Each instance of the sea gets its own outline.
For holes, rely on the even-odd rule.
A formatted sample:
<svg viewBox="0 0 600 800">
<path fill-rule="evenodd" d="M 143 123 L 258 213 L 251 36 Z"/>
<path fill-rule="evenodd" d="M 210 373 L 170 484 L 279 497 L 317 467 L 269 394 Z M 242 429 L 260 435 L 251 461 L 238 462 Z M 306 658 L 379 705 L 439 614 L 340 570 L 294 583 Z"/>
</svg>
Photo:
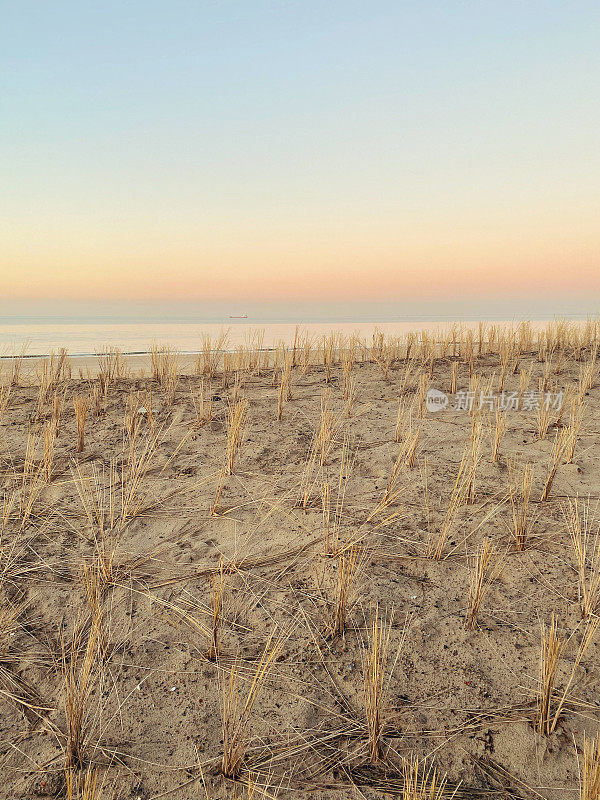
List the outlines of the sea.
<svg viewBox="0 0 600 800">
<path fill-rule="evenodd" d="M 202 349 L 203 336 L 208 335 L 215 341 L 223 333 L 227 334 L 225 349 L 235 350 L 239 345 L 267 348 L 272 348 L 282 343 L 289 346 L 293 343 L 297 328 L 315 338 L 328 334 L 333 330 L 346 335 L 355 333 L 367 340 L 377 331 L 394 336 L 403 335 L 412 331 L 445 332 L 454 325 L 476 329 L 479 323 L 476 319 L 458 321 L 450 319 L 419 318 L 411 319 L 342 319 L 334 317 L 317 321 L 280 321 L 268 318 L 231 319 L 225 316 L 208 320 L 184 321 L 155 319 L 128 321 L 124 319 L 38 318 L 13 316 L 9 319 L 0 317 L 0 357 L 8 358 L 21 353 L 28 357 L 46 356 L 65 347 L 71 356 L 92 356 L 109 347 L 119 348 L 124 354 L 142 354 L 148 352 L 154 343 L 170 347 L 182 353 L 196 353 Z M 519 320 L 514 318 L 488 321 L 498 325 L 516 324 Z M 538 328 L 547 324 L 550 318 L 531 320 L 532 325 Z"/>
</svg>

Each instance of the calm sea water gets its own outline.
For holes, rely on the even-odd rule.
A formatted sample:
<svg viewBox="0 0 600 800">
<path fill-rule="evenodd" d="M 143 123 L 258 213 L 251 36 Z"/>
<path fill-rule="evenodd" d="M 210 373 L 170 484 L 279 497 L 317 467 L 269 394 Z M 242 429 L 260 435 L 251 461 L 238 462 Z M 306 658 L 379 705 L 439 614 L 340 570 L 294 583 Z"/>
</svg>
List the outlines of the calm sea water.
<svg viewBox="0 0 600 800">
<path fill-rule="evenodd" d="M 293 342 L 297 324 L 251 321 L 225 320 L 221 323 L 143 322 L 128 323 L 76 322 L 34 322 L 28 320 L 13 320 L 9 323 L 0 323 L 0 356 L 8 357 L 25 350 L 27 356 L 46 355 L 64 346 L 71 355 L 93 355 L 108 346 L 117 347 L 126 353 L 143 353 L 148 351 L 154 342 L 169 346 L 182 352 L 196 352 L 201 350 L 203 333 L 215 338 L 223 331 L 228 331 L 228 348 L 251 343 L 255 346 L 260 342 L 266 349 L 282 342 L 288 345 Z M 301 329 L 314 336 L 319 336 L 335 330 L 345 334 L 357 333 L 364 338 L 370 338 L 376 329 L 393 336 L 421 330 L 446 331 L 455 323 L 447 321 L 426 320 L 398 322 L 323 322 L 302 324 Z M 462 322 L 463 328 L 477 328 L 478 322 Z M 531 323 L 537 327 L 547 324 L 547 320 L 536 320 Z M 494 321 L 497 326 L 511 322 Z"/>
</svg>

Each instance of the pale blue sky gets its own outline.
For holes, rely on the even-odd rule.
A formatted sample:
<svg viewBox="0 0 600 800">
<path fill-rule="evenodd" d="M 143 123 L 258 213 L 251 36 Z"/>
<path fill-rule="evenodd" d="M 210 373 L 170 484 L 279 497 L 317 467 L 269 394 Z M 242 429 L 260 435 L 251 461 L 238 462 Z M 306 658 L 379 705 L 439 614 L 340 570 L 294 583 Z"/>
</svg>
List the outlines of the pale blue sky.
<svg viewBox="0 0 600 800">
<path fill-rule="evenodd" d="M 600 133 L 600 5 L 590 2 L 199 2 L 4 1 L 0 9 L 0 164 L 2 177 L 0 234 L 5 244 L 0 269 L 9 296 L 71 296 L 129 298 L 138 290 L 152 299 L 172 289 L 171 298 L 209 295 L 223 298 L 256 284 L 258 297 L 330 299 L 349 268 L 348 299 L 372 296 L 370 275 L 380 268 L 381 298 L 420 292 L 420 272 L 447 297 L 456 271 L 458 292 L 479 274 L 481 296 L 507 291 L 524 270 L 542 283 L 546 274 L 557 298 L 564 296 L 564 269 L 571 269 L 574 293 L 598 293 Z M 503 270 L 507 279 L 489 283 L 489 273 Z M 522 291 L 536 293 L 536 280 L 524 283 Z"/>
</svg>

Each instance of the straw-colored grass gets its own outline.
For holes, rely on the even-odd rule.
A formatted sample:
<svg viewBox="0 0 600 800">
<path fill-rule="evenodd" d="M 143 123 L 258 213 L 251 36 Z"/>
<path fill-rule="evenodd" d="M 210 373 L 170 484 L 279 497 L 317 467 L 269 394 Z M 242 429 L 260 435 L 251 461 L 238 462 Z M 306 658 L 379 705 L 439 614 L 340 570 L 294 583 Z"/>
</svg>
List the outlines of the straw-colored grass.
<svg viewBox="0 0 600 800">
<path fill-rule="evenodd" d="M 6 739 L 0 753 L 7 797 L 37 790 L 38 775 L 70 799 L 99 798 L 103 775 L 114 791 L 199 792 L 194 765 L 211 776 L 206 793 L 274 797 L 277 784 L 288 792 L 391 793 L 409 800 L 440 800 L 453 796 L 442 769 L 469 782 L 456 797 L 546 793 L 575 795 L 570 741 L 580 744 L 581 798 L 600 800 L 600 744 L 580 738 L 595 731 L 599 716 L 594 697 L 600 605 L 600 529 L 595 512 L 599 324 L 552 324 L 542 331 L 530 326 L 463 326 L 402 336 L 310 336 L 297 327 L 292 346 L 265 347 L 260 331 L 230 352 L 207 338 L 194 371 L 172 351 L 154 346 L 150 372 L 132 374 L 116 350 L 84 363 L 75 381 L 66 355 L 2 366 L 0 532 L 0 698 Z M 377 612 L 365 622 L 360 603 L 398 602 L 415 623 L 415 641 L 395 676 L 392 649 L 399 630 Z M 469 413 L 423 413 L 429 386 L 478 392 Z M 170 741 L 144 739 L 144 725 L 165 720 L 183 734 Z M 529 734 L 541 754 L 530 777 L 517 761 Z M 294 638 L 284 647 L 268 634 L 297 614 Z M 539 618 L 543 620 L 539 675 L 529 672 Z M 569 400 L 533 411 L 538 388 Z M 504 736 L 513 722 L 520 726 L 519 743 Z M 501 383 L 505 392 L 501 407 L 491 401 Z M 186 697 L 195 697 L 193 713 L 180 708 Z M 441 674 L 455 669 L 445 693 Z M 223 726 L 212 724 L 220 702 Z M 510 637 L 522 641 L 515 658 Z M 493 584 L 502 564 L 506 580 Z M 413 750 L 427 760 L 402 758 Z M 77 415 L 78 396 L 88 408 Z"/>
<path fill-rule="evenodd" d="M 196 373 L 212 379 L 218 370 L 221 359 L 228 345 L 229 333 L 228 329 L 222 330 L 214 341 L 207 333 L 202 334 L 202 352 L 198 357 L 196 363 Z"/>
<path fill-rule="evenodd" d="M 24 344 L 18 354 L 12 359 L 11 364 L 10 386 L 13 387 L 19 386 L 21 382 L 23 365 L 27 348 L 27 344 Z"/>
<path fill-rule="evenodd" d="M 282 419 L 284 406 L 290 400 L 292 395 L 291 388 L 291 358 L 286 357 L 284 366 L 281 372 L 281 378 L 279 386 L 278 399 L 277 418 L 278 422 Z"/>
<path fill-rule="evenodd" d="M 12 388 L 12 385 L 6 386 L 0 386 L 0 422 L 5 414 L 9 405 Z"/>
<path fill-rule="evenodd" d="M 349 377 L 345 392 L 344 416 L 349 420 L 352 416 L 353 410 L 357 397 L 357 383 L 355 377 Z"/>
<path fill-rule="evenodd" d="M 101 800 L 105 795 L 103 791 L 103 784 L 98 782 L 98 770 L 93 768 L 89 767 L 82 773 L 74 768 L 70 767 L 65 769 L 65 790 L 67 800 Z"/>
<path fill-rule="evenodd" d="M 501 441 L 506 429 L 506 412 L 501 411 L 499 407 L 496 407 L 494 418 L 494 423 L 493 423 L 490 415 L 491 447 L 491 452 L 490 461 L 495 464 L 498 460 L 500 445 Z"/>
<path fill-rule="evenodd" d="M 595 737 L 589 740 L 584 734 L 583 747 L 583 756 L 580 771 L 580 800 L 599 800 L 600 796 L 600 737 Z"/>
<path fill-rule="evenodd" d="M 585 408 L 585 404 L 574 401 L 571 409 L 569 423 L 566 429 L 568 442 L 565 448 L 565 463 L 569 464 L 573 463 L 584 414 Z"/>
<path fill-rule="evenodd" d="M 363 655 L 363 682 L 368 754 L 371 763 L 378 763 L 384 756 L 384 725 L 383 712 L 385 699 L 394 665 L 389 665 L 390 645 L 392 626 L 392 616 L 380 618 L 377 608 L 369 627 L 368 646 Z"/>
<path fill-rule="evenodd" d="M 578 597 L 582 617 L 587 618 L 595 614 L 600 606 L 600 524 L 597 520 L 597 504 L 593 510 L 589 499 L 580 504 L 579 498 L 569 499 L 563 509 L 563 513 L 572 544 L 578 583 Z"/>
<path fill-rule="evenodd" d="M 55 447 L 57 435 L 56 425 L 52 419 L 45 424 L 43 433 L 44 447 L 44 453 L 43 460 L 45 480 L 49 483 L 52 479 L 52 473 Z"/>
<path fill-rule="evenodd" d="M 349 614 L 356 600 L 355 593 L 356 582 L 362 559 L 355 547 L 341 553 L 337 561 L 337 581 L 330 635 L 333 638 L 343 635 L 346 630 Z"/>
<path fill-rule="evenodd" d="M 385 489 L 379 501 L 367 519 L 368 522 L 375 519 L 389 507 L 398 502 L 405 490 L 405 486 L 401 483 L 403 465 L 404 465 L 405 454 L 402 449 L 395 460 Z"/>
<path fill-rule="evenodd" d="M 223 602 L 223 597 L 225 585 L 225 579 L 223 567 L 223 560 L 220 558 L 218 572 L 211 577 L 211 594 L 210 598 L 211 610 L 211 639 L 207 657 L 209 660 L 213 661 L 217 659 L 219 654 L 219 649 L 221 618 Z"/>
<path fill-rule="evenodd" d="M 483 603 L 492 581 L 498 573 L 501 561 L 493 568 L 493 562 L 496 551 L 492 542 L 485 537 L 476 555 L 470 561 L 470 567 L 471 571 L 468 598 L 468 605 L 466 619 L 466 627 L 472 630 L 477 627 L 477 620 Z"/>
<path fill-rule="evenodd" d="M 329 395 L 326 390 L 321 397 L 321 411 L 318 431 L 317 432 L 317 446 L 319 457 L 319 463 L 322 468 L 325 465 L 333 444 L 333 438 L 338 426 L 336 415 L 330 410 L 329 403 Z"/>
<path fill-rule="evenodd" d="M 266 642 L 262 654 L 253 673 L 246 679 L 250 684 L 246 693 L 242 689 L 242 669 L 237 661 L 227 673 L 223 670 L 221 681 L 221 707 L 223 755 L 221 761 L 221 772 L 229 778 L 237 778 L 241 769 L 250 737 L 252 714 L 263 685 L 280 651 L 284 641 L 284 635 L 273 629 Z"/>
<path fill-rule="evenodd" d="M 538 696 L 537 728 L 540 733 L 548 735 L 553 731 L 555 723 L 553 703 L 558 669 L 565 645 L 565 641 L 559 637 L 556 620 L 553 615 L 549 629 L 542 623 L 541 635 L 540 674 Z"/>
<path fill-rule="evenodd" d="M 425 373 L 421 373 L 419 377 L 418 388 L 418 396 L 416 404 L 417 412 L 417 416 L 422 419 L 426 413 L 426 403 L 425 401 L 430 381 L 429 375 Z"/>
<path fill-rule="evenodd" d="M 544 485 L 540 499 L 541 502 L 547 501 L 550 496 L 553 483 L 557 473 L 558 469 L 561 464 L 569 444 L 570 436 L 568 429 L 562 429 L 557 432 L 552 454 L 552 458 L 547 476 Z"/>
<path fill-rule="evenodd" d="M 36 450 L 38 446 L 38 438 L 34 429 L 29 429 L 27 435 L 25 456 L 21 473 L 19 477 L 19 500 L 18 511 L 21 522 L 21 527 L 25 528 L 30 521 L 36 505 L 45 485 L 44 476 L 44 461 L 36 459 Z"/>
<path fill-rule="evenodd" d="M 248 401 L 245 399 L 241 399 L 230 405 L 227 422 L 226 461 L 226 474 L 231 475 L 235 473 L 236 463 L 239 453 L 242 441 L 243 433 L 247 418 Z"/>
<path fill-rule="evenodd" d="M 65 764 L 67 769 L 79 769 L 85 764 L 85 755 L 89 732 L 88 728 L 89 704 L 97 676 L 96 671 L 101 632 L 96 621 L 93 620 L 86 637 L 82 625 L 76 620 L 71 641 L 68 646 L 63 646 L 63 671 L 65 686 L 65 712 L 67 725 L 65 755 Z"/>
<path fill-rule="evenodd" d="M 195 413 L 195 420 L 198 427 L 202 427 L 209 423 L 213 417 L 213 406 L 212 391 L 209 383 L 208 387 L 208 391 L 203 378 L 198 395 L 191 395 Z"/>
<path fill-rule="evenodd" d="M 521 551 L 525 549 L 531 533 L 532 521 L 530 515 L 530 499 L 534 472 L 533 467 L 530 463 L 523 465 L 521 472 L 517 472 L 512 462 L 508 462 L 508 491 L 511 505 L 512 519 L 512 529 L 516 550 Z"/>
<path fill-rule="evenodd" d="M 394 431 L 394 441 L 400 443 L 405 438 L 406 432 L 411 426 L 411 422 L 412 410 L 410 405 L 406 402 L 405 398 L 401 398 L 399 402 L 395 428 Z"/>
<path fill-rule="evenodd" d="M 459 510 L 467 501 L 471 485 L 472 487 L 471 472 L 469 462 L 470 446 L 463 455 L 453 487 L 451 492 L 447 509 L 441 524 L 438 536 L 435 543 L 430 536 L 427 546 L 427 556 L 439 561 L 443 557 L 445 546 Z"/>
<path fill-rule="evenodd" d="M 446 776 L 439 777 L 436 769 L 432 766 L 426 769 L 420 765 L 418 758 L 402 758 L 403 785 L 402 792 L 402 800 L 452 800 L 456 795 L 458 787 L 451 792 L 447 792 L 447 781 Z"/>
<path fill-rule="evenodd" d="M 85 443 L 85 426 L 86 418 L 89 408 L 89 398 L 86 396 L 76 396 L 73 401 L 74 408 L 77 426 L 77 443 L 76 452 L 80 453 L 84 451 Z"/>
<path fill-rule="evenodd" d="M 553 615 L 549 628 L 542 623 L 541 630 L 540 673 L 538 693 L 537 718 L 536 724 L 538 732 L 545 736 L 551 735 L 555 730 L 564 712 L 566 705 L 571 698 L 572 690 L 578 668 L 594 637 L 600 624 L 600 618 L 589 621 L 584 629 L 580 644 L 561 692 L 557 687 L 561 663 L 568 641 L 559 635 L 556 620 Z"/>
</svg>

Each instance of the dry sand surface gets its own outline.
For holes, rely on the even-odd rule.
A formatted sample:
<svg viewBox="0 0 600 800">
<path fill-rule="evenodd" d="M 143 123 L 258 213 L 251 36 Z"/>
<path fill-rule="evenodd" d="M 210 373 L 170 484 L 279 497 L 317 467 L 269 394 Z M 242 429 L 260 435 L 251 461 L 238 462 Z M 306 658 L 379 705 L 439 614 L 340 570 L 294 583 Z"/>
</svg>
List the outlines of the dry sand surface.
<svg viewBox="0 0 600 800">
<path fill-rule="evenodd" d="M 581 348 L 558 330 L 550 343 L 508 337 L 488 348 L 458 341 L 432 351 L 430 344 L 345 345 L 307 367 L 300 355 L 285 367 L 236 363 L 209 375 L 180 374 L 172 353 L 155 354 L 155 377 L 112 364 L 103 379 L 55 365 L 54 375 L 26 362 L 12 389 L 10 367 L 5 363 L 0 409 L 3 503 L 0 527 L 0 797 L 173 798 L 436 798 L 409 787 L 410 778 L 434 767 L 458 798 L 579 798 L 579 776 L 599 726 L 600 631 L 595 631 L 600 588 L 600 556 L 596 508 L 600 474 L 598 453 L 600 392 L 595 325 Z M 455 409 L 455 392 L 446 408 L 431 414 L 423 399 L 428 388 L 475 391 L 474 411 Z M 479 410 L 479 393 L 515 392 L 521 403 L 535 406 L 541 379 L 541 409 Z M 74 401 L 88 406 L 80 453 Z M 562 408 L 545 408 L 545 392 L 565 393 Z"/>
</svg>

